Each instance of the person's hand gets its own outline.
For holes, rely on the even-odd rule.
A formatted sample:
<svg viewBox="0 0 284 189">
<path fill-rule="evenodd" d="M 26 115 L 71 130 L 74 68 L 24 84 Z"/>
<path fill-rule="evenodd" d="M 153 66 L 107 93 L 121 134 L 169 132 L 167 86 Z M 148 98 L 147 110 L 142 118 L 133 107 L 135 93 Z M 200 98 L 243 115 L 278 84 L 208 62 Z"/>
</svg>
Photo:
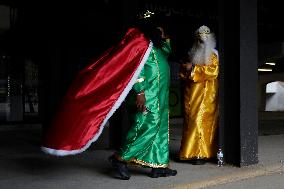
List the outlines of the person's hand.
<svg viewBox="0 0 284 189">
<path fill-rule="evenodd" d="M 192 65 L 194 64 L 187 62 L 182 64 L 183 69 L 186 69 L 188 71 L 192 69 Z"/>
<path fill-rule="evenodd" d="M 192 69 L 193 64 L 191 63 L 187 63 L 186 66 L 186 70 L 188 70 L 188 71 Z"/>
<path fill-rule="evenodd" d="M 138 111 L 141 111 L 142 112 L 146 110 L 145 104 L 146 100 L 144 92 L 141 92 L 137 94 L 136 99 L 136 104 Z"/>
</svg>

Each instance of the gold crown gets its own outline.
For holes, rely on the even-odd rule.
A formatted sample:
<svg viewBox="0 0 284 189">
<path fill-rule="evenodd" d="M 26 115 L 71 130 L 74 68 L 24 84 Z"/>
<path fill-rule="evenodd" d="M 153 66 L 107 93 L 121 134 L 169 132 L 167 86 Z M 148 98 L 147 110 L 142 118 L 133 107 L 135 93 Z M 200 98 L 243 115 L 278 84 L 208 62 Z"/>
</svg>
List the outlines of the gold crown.
<svg viewBox="0 0 284 189">
<path fill-rule="evenodd" d="M 199 28 L 198 29 L 196 32 L 197 35 L 210 34 L 210 30 L 209 27 L 202 25 L 204 26 L 202 26 Z"/>
<path fill-rule="evenodd" d="M 148 10 L 146 10 L 146 12 L 138 14 L 139 19 L 144 19 L 149 18 L 155 14 L 155 13 Z"/>
</svg>

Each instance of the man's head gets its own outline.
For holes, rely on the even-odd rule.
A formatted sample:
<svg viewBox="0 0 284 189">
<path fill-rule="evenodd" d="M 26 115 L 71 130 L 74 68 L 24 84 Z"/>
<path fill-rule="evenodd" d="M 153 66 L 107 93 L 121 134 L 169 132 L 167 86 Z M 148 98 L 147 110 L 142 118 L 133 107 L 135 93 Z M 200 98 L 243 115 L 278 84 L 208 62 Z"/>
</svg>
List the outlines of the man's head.
<svg viewBox="0 0 284 189">
<path fill-rule="evenodd" d="M 198 28 L 195 32 L 196 41 L 193 45 L 193 46 L 189 52 L 189 56 L 191 60 L 192 63 L 197 64 L 203 64 L 205 65 L 210 64 L 210 59 L 211 55 L 214 50 L 216 46 L 216 43 L 214 34 L 210 31 L 209 27 L 202 25 L 202 26 Z"/>
<path fill-rule="evenodd" d="M 167 30 L 166 25 L 166 21 L 165 16 L 160 13 L 154 12 L 147 10 L 139 14 L 138 15 L 138 19 L 136 20 L 135 27 L 137 27 L 140 31 L 144 33 L 146 37 L 150 39 L 156 47 L 162 47 L 164 39 L 162 38 L 167 35 L 166 34 Z"/>
<path fill-rule="evenodd" d="M 203 42 L 204 42 L 210 37 L 211 33 L 209 27 L 208 27 L 204 25 L 200 27 L 196 30 L 196 31 L 195 33 L 197 38 Z"/>
</svg>

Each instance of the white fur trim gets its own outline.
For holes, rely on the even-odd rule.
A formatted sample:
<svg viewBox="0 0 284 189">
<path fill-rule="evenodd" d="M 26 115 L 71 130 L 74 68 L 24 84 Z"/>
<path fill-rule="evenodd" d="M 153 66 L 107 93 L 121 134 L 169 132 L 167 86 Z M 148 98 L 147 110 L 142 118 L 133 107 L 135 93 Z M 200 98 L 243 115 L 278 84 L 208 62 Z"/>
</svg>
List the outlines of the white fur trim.
<svg viewBox="0 0 284 189">
<path fill-rule="evenodd" d="M 135 83 L 138 77 L 148 58 L 152 49 L 153 45 L 154 44 L 150 41 L 148 48 L 146 52 L 143 57 L 142 61 L 141 62 L 130 81 L 127 85 L 126 87 L 109 112 L 106 116 L 104 120 L 101 125 L 99 130 L 94 136 L 85 146 L 80 149 L 76 150 L 69 150 L 71 151 L 65 150 L 61 150 L 53 149 L 42 146 L 41 149 L 44 152 L 48 154 L 59 156 L 74 155 L 80 153 L 84 151 L 94 142 L 98 139 L 104 128 L 104 127 L 109 119 L 113 114 L 120 106 Z"/>
</svg>

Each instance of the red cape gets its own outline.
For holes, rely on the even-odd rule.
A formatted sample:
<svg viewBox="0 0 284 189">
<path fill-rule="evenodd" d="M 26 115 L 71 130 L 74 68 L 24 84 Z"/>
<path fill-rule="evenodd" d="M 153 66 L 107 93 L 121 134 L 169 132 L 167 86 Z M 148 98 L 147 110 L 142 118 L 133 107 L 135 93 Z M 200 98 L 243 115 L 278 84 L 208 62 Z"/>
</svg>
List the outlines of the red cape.
<svg viewBox="0 0 284 189">
<path fill-rule="evenodd" d="M 83 152 L 91 145 L 91 143 L 97 140 L 109 118 L 112 116 L 115 111 L 121 104 L 135 83 L 137 78 L 150 54 L 152 47 L 152 43 L 144 37 L 144 36 L 139 30 L 132 28 L 126 34 L 118 45 L 114 46 L 108 50 L 95 62 L 80 71 L 71 85 L 55 117 L 53 123 L 45 135 L 41 149 L 45 152 L 49 154 L 62 156 L 76 154 Z"/>
</svg>

